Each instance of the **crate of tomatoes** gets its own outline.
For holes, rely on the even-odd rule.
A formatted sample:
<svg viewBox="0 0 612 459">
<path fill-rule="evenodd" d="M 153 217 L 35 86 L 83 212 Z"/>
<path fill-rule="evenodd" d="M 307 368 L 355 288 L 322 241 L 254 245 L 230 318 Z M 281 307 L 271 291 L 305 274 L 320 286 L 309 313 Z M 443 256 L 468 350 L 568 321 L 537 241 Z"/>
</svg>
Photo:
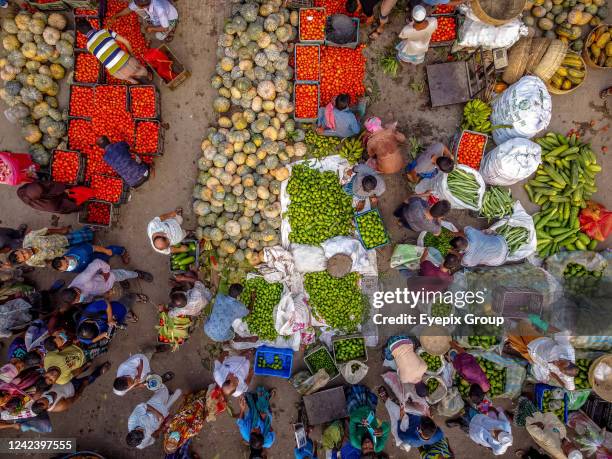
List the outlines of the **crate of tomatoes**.
<svg viewBox="0 0 612 459">
<path fill-rule="evenodd" d="M 89 119 L 93 116 L 94 110 L 94 91 L 95 85 L 90 83 L 74 83 L 69 86 L 69 117 Z"/>
<path fill-rule="evenodd" d="M 85 50 L 80 51 L 76 49 L 74 53 L 75 59 L 75 64 L 73 79 L 75 83 L 97 83 L 102 81 L 104 69 L 99 60 L 92 54 Z"/>
<path fill-rule="evenodd" d="M 318 83 L 297 83 L 294 88 L 294 118 L 297 122 L 312 123 L 316 122 L 318 115 L 320 96 L 320 88 Z"/>
<path fill-rule="evenodd" d="M 457 21 L 456 16 L 448 15 L 437 16 L 437 27 L 431 38 L 430 45 L 432 47 L 448 46 L 448 45 L 452 44 L 457 37 Z"/>
<path fill-rule="evenodd" d="M 326 15 L 325 8 L 303 8 L 299 10 L 298 23 L 298 29 L 299 41 L 306 43 L 312 43 L 323 44 L 325 39 L 325 35 Z"/>
<path fill-rule="evenodd" d="M 488 135 L 477 132 L 468 130 L 463 130 L 455 144 L 455 159 L 457 163 L 466 165 L 476 170 L 479 170 L 480 164 L 485 151 L 488 140 Z"/>
<path fill-rule="evenodd" d="M 128 201 L 130 196 L 129 191 L 129 187 L 121 178 L 100 174 L 91 174 L 89 183 L 89 187 L 94 191 L 94 198 L 97 200 L 106 201 L 115 204 L 122 204 Z"/>
<path fill-rule="evenodd" d="M 128 109 L 132 114 L 135 119 L 159 119 L 161 112 L 161 100 L 157 88 L 153 85 L 135 85 L 129 86 L 128 99 Z"/>
<path fill-rule="evenodd" d="M 75 185 L 83 182 L 86 168 L 86 159 L 79 151 L 61 150 L 53 150 L 50 160 L 50 168 L 51 176 L 53 181 L 71 185 Z"/>
<path fill-rule="evenodd" d="M 320 79 L 320 45 L 316 44 L 296 44 L 294 49 L 295 82 L 311 83 L 317 83 Z"/>
<path fill-rule="evenodd" d="M 456 7 L 451 5 L 445 4 L 439 4 L 434 7 L 431 12 L 431 16 L 453 15 L 456 11 Z"/>
<path fill-rule="evenodd" d="M 112 203 L 106 201 L 96 200 L 90 200 L 85 202 L 78 215 L 78 221 L 80 224 L 107 228 L 111 226 L 118 218 L 118 209 L 114 207 Z"/>
<path fill-rule="evenodd" d="M 164 136 L 164 130 L 159 120 L 151 119 L 135 119 L 135 125 L 133 149 L 138 155 L 155 156 L 160 156 L 163 154 Z"/>
</svg>

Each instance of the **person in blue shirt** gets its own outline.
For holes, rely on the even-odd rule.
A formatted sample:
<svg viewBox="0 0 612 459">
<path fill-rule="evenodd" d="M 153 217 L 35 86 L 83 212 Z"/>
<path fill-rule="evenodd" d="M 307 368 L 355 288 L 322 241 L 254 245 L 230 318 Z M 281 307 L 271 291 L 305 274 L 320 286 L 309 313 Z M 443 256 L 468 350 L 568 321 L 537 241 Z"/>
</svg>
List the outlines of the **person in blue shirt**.
<svg viewBox="0 0 612 459">
<path fill-rule="evenodd" d="M 120 325 L 124 325 L 126 318 L 134 322 L 137 320 L 135 314 L 129 310 L 137 297 L 135 294 L 128 294 L 118 301 L 98 300 L 91 303 L 85 306 L 77 322 L 77 337 L 79 342 L 86 345 L 91 345 L 97 343 L 102 340 L 109 340 L 111 337 L 111 328 Z"/>
<path fill-rule="evenodd" d="M 400 413 L 400 419 L 398 422 L 398 427 L 397 431 L 399 439 L 413 447 L 420 447 L 433 444 L 443 439 L 444 437 L 442 430 L 438 427 L 432 419 L 428 417 L 404 413 L 403 406 Z M 405 425 L 406 417 L 408 422 L 407 426 Z"/>
<path fill-rule="evenodd" d="M 113 256 L 120 256 L 124 264 L 129 263 L 129 256 L 127 250 L 121 246 L 110 245 L 105 247 L 85 243 L 70 247 L 62 257 L 58 257 L 52 260 L 52 267 L 58 271 L 67 272 L 81 273 L 93 260 L 98 259 L 102 260 L 108 263 Z"/>
<path fill-rule="evenodd" d="M 140 161 L 139 157 L 131 154 L 129 145 L 126 141 L 111 143 L 108 137 L 102 135 L 96 139 L 96 144 L 105 151 L 103 158 L 104 162 L 109 166 L 132 188 L 137 188 L 146 182 L 149 177 L 150 167 L 146 164 Z"/>
<path fill-rule="evenodd" d="M 270 407 L 270 400 L 275 394 L 275 389 L 269 391 L 260 385 L 253 394 L 249 392 L 240 398 L 240 412 L 236 423 L 243 440 L 249 443 L 251 453 L 251 457 L 262 457 L 263 451 L 271 447 L 275 440 L 275 433 L 272 427 L 272 413 Z"/>
<path fill-rule="evenodd" d="M 307 438 L 307 442 L 303 447 L 299 448 L 294 448 L 294 453 L 295 459 L 317 459 L 317 451 L 316 446 L 310 438 Z"/>
<path fill-rule="evenodd" d="M 361 127 L 355 115 L 351 110 L 349 106 L 350 102 L 350 98 L 348 94 L 339 94 L 334 101 L 329 104 L 325 107 L 319 109 L 319 114 L 317 122 L 317 133 L 321 135 L 345 138 L 354 136 L 360 134 Z"/>
</svg>

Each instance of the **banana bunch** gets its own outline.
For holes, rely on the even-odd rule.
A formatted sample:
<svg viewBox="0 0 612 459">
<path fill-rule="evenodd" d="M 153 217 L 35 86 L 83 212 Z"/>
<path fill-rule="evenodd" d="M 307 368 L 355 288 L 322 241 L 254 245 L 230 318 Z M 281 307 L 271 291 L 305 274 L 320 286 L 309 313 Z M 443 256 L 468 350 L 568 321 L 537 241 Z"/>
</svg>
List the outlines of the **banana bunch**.
<svg viewBox="0 0 612 459">
<path fill-rule="evenodd" d="M 470 130 L 487 134 L 492 131 L 492 126 L 489 118 L 492 112 L 490 105 L 479 99 L 475 99 L 468 101 L 464 108 L 464 117 L 462 125 L 462 130 Z"/>
<path fill-rule="evenodd" d="M 360 137 L 354 137 L 352 138 L 348 138 L 343 141 L 339 153 L 342 157 L 348 160 L 350 164 L 354 164 L 360 161 L 362 157 L 364 150 L 363 144 Z"/>
</svg>

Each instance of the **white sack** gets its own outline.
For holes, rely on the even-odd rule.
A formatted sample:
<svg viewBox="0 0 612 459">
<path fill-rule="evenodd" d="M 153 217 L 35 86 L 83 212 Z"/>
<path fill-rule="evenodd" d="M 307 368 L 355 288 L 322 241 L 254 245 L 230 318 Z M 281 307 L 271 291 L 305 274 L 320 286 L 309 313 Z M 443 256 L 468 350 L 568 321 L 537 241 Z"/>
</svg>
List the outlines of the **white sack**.
<svg viewBox="0 0 612 459">
<path fill-rule="evenodd" d="M 522 137 L 518 137 L 506 141 L 485 155 L 481 163 L 479 170 L 485 182 L 490 185 L 497 185 L 508 186 L 514 184 L 527 178 L 536 171 L 541 162 L 541 146 L 536 143 Z"/>
</svg>

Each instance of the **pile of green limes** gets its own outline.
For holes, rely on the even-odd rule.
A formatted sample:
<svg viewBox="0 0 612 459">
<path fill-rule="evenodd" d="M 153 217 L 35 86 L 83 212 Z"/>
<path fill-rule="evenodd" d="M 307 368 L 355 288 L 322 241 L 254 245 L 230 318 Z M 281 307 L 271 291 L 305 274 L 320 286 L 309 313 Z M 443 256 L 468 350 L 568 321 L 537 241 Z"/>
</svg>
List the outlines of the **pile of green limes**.
<svg viewBox="0 0 612 459">
<path fill-rule="evenodd" d="M 318 350 L 311 354 L 306 356 L 305 358 L 313 374 L 314 374 L 322 368 L 326 371 L 330 378 L 332 378 L 338 374 L 339 372 L 328 350 L 321 346 Z"/>
<path fill-rule="evenodd" d="M 488 349 L 493 346 L 499 344 L 499 339 L 495 336 L 485 335 L 479 336 L 481 335 L 468 336 L 468 342 L 470 346 L 479 347 L 484 349 Z"/>
<path fill-rule="evenodd" d="M 433 394 L 435 391 L 439 386 L 439 381 L 435 378 L 431 378 L 427 381 L 426 385 L 427 389 L 429 395 Z"/>
<path fill-rule="evenodd" d="M 305 141 L 309 155 L 314 158 L 320 159 L 330 155 L 334 154 L 341 139 L 337 137 L 327 136 L 317 134 L 314 130 L 308 130 L 305 134 Z"/>
<path fill-rule="evenodd" d="M 458 388 L 458 390 L 461 396 L 466 400 L 469 396 L 469 392 L 471 384 L 464 379 L 458 375 L 455 379 L 455 384 Z"/>
<path fill-rule="evenodd" d="M 357 216 L 356 219 L 361 237 L 366 249 L 370 249 L 388 243 L 389 238 L 379 213 L 375 211 L 371 211 L 364 214 Z"/>
<path fill-rule="evenodd" d="M 321 172 L 311 168 L 304 164 L 298 164 L 292 168 L 292 174 L 287 186 L 287 192 L 291 199 L 287 214 L 291 226 L 290 241 L 294 243 L 318 245 L 328 239 L 337 236 L 346 236 L 352 233 L 353 229 L 352 221 L 353 217 L 352 198 L 342 190 L 338 177 L 334 172 L 330 171 Z"/>
<path fill-rule="evenodd" d="M 576 389 L 590 389 L 591 386 L 588 380 L 588 375 L 589 371 L 592 361 L 588 359 L 576 359 L 576 365 L 578 369 L 578 373 L 574 380 Z"/>
<path fill-rule="evenodd" d="M 428 371 L 433 372 L 434 372 L 440 369 L 442 365 L 442 362 L 441 357 L 433 355 L 430 354 L 426 352 L 423 352 L 419 354 L 422 359 L 426 362 Z"/>
<path fill-rule="evenodd" d="M 250 308 L 250 313 L 243 319 L 249 328 L 249 332 L 264 340 L 270 341 L 274 341 L 278 335 L 275 326 L 273 314 L 273 309 L 280 301 L 283 288 L 281 283 L 270 284 L 260 277 L 255 277 L 244 281 L 243 285 L 244 289 L 240 296 L 240 301 Z M 254 297 L 254 304 L 252 302 Z"/>
<path fill-rule="evenodd" d="M 309 303 L 315 317 L 323 321 L 331 328 L 348 332 L 352 332 L 362 323 L 366 301 L 358 286 L 359 274 L 352 272 L 341 278 L 335 278 L 326 271 L 309 273 L 304 276 L 304 287 L 309 296 Z"/>
<path fill-rule="evenodd" d="M 278 355 L 274 355 L 273 360 L 272 362 L 268 362 L 265 357 L 261 356 L 259 356 L 258 361 L 257 363 L 259 368 L 266 368 L 276 370 L 282 370 L 283 368 L 283 362 L 280 356 Z"/>
<path fill-rule="evenodd" d="M 366 352 L 365 347 L 365 343 L 363 338 L 351 338 L 336 341 L 333 343 L 336 362 L 341 363 L 365 357 Z"/>
<path fill-rule="evenodd" d="M 490 385 L 490 389 L 488 393 L 490 397 L 494 397 L 500 395 L 505 392 L 506 376 L 506 368 L 499 366 L 495 363 L 480 357 L 476 357 L 480 366 L 486 375 Z"/>
<path fill-rule="evenodd" d="M 429 314 L 433 317 L 446 317 L 450 316 L 452 309 L 452 305 L 447 303 L 434 303 L 431 308 L 431 313 Z"/>
<path fill-rule="evenodd" d="M 555 414 L 562 422 L 565 422 L 565 397 L 559 399 L 555 398 L 552 390 L 545 391 L 543 396 L 542 411 L 545 412 L 551 412 Z"/>
<path fill-rule="evenodd" d="M 603 275 L 603 271 L 591 271 L 581 264 L 575 263 L 568 263 L 563 274 L 564 275 L 565 287 L 571 293 L 578 295 L 592 296 L 598 289 Z"/>
</svg>

